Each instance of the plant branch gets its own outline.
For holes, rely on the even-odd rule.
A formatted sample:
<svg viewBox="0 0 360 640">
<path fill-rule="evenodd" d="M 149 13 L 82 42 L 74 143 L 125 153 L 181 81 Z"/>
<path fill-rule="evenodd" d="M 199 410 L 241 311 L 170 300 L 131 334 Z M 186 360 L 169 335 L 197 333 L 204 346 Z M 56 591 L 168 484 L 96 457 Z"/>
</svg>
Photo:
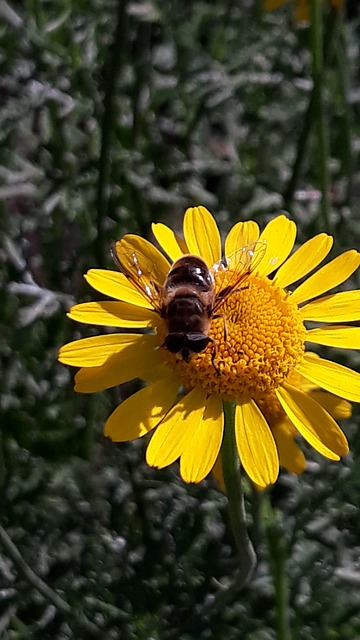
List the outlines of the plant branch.
<svg viewBox="0 0 360 640">
<path fill-rule="evenodd" d="M 110 155 L 111 144 L 114 125 L 114 102 L 116 85 L 122 66 L 122 60 L 126 45 L 126 38 L 127 16 L 126 10 L 127 0 L 119 0 L 118 5 L 117 21 L 112 49 L 106 75 L 105 86 L 104 104 L 101 128 L 101 146 L 98 167 L 98 177 L 96 198 L 97 220 L 97 236 L 96 245 L 97 259 L 100 266 L 104 261 L 104 241 L 105 225 L 108 207 L 108 193 L 110 169 L 111 164 Z"/>
<path fill-rule="evenodd" d="M 222 456 L 223 474 L 228 500 L 228 506 L 231 525 L 238 551 L 239 557 L 239 565 L 240 579 L 238 583 L 238 587 L 246 585 L 251 578 L 256 565 L 256 556 L 247 531 L 246 516 L 239 465 L 235 442 L 235 406 L 233 402 L 223 402 L 225 423 L 224 436 L 222 451 Z"/>
<path fill-rule="evenodd" d="M 71 612 L 71 608 L 67 602 L 62 598 L 37 575 L 26 562 L 18 549 L 13 542 L 4 528 L 0 524 L 0 542 L 9 556 L 28 582 L 44 596 L 46 600 L 50 602 L 64 614 L 68 614 Z"/>
</svg>

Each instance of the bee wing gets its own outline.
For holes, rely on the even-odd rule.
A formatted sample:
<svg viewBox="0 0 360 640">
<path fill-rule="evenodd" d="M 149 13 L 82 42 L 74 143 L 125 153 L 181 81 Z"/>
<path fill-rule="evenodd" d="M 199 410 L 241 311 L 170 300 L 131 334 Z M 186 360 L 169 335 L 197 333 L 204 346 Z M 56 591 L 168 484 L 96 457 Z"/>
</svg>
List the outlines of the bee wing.
<svg viewBox="0 0 360 640">
<path fill-rule="evenodd" d="M 121 239 L 111 245 L 110 252 L 115 263 L 131 283 L 151 304 L 155 311 L 160 313 L 162 305 L 162 286 L 167 274 L 170 270 L 170 266 L 166 259 L 154 246 L 135 235 L 128 234 Z"/>
<path fill-rule="evenodd" d="M 241 288 L 242 284 L 251 273 L 253 273 L 262 261 L 266 252 L 267 244 L 263 241 L 256 241 L 242 247 L 234 252 L 223 261 L 214 266 L 212 270 L 216 272 L 215 282 L 216 280 L 216 292 L 214 305 L 213 309 L 214 313 L 235 290 Z"/>
</svg>

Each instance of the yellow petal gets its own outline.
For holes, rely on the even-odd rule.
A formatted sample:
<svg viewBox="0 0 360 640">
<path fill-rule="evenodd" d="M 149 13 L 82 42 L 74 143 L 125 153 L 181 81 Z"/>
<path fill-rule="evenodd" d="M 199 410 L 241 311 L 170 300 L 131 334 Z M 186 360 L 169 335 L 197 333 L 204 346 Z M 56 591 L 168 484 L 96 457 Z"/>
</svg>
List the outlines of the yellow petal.
<svg viewBox="0 0 360 640">
<path fill-rule="evenodd" d="M 342 399 L 335 395 L 325 391 L 318 389 L 316 389 L 308 392 L 310 396 L 320 404 L 331 416 L 337 420 L 349 418 L 352 413 L 352 405 L 347 401 Z"/>
<path fill-rule="evenodd" d="M 96 269 L 90 269 L 84 277 L 89 284 L 95 289 L 101 293 L 110 297 L 142 307 L 152 309 L 153 307 L 148 299 L 137 291 L 130 283 L 124 274 L 110 270 Z"/>
<path fill-rule="evenodd" d="M 275 438 L 281 465 L 289 471 L 297 474 L 302 473 L 306 467 L 306 460 L 304 454 L 294 440 L 294 435 L 290 429 L 286 428 L 290 422 L 287 417 L 273 429 L 273 434 Z"/>
<path fill-rule="evenodd" d="M 180 473 L 184 481 L 197 483 L 202 481 L 210 472 L 213 468 L 220 450 L 223 434 L 223 427 L 224 423 L 222 405 L 222 401 L 219 396 L 212 395 L 206 401 L 206 407 L 202 418 L 194 429 L 186 442 L 183 452 L 180 459 Z"/>
<path fill-rule="evenodd" d="M 299 310 L 303 320 L 325 322 L 340 322 L 360 320 L 360 290 L 354 290 L 341 292 L 327 296 L 315 301 L 311 302 L 303 307 Z"/>
<path fill-rule="evenodd" d="M 360 402 L 360 374 L 344 366 L 327 360 L 322 358 L 312 358 L 312 354 L 306 352 L 303 362 L 297 368 L 302 375 L 307 378 L 318 386 L 334 394 L 351 401 Z"/>
<path fill-rule="evenodd" d="M 279 286 L 284 288 L 292 284 L 305 276 L 311 271 L 318 266 L 327 255 L 331 249 L 333 242 L 333 237 L 323 233 L 312 238 L 299 247 L 294 254 L 289 257 L 279 269 L 274 278 L 274 280 Z"/>
<path fill-rule="evenodd" d="M 159 351 L 156 347 L 155 336 L 146 336 L 146 340 L 142 340 L 135 344 L 130 344 L 119 353 L 115 354 L 108 358 L 104 364 L 100 366 L 80 368 L 75 377 L 75 391 L 81 393 L 92 393 L 111 388 L 137 377 L 147 381 L 155 380 L 160 377 L 165 378 L 168 371 L 167 367 L 161 362 Z"/>
<path fill-rule="evenodd" d="M 143 436 L 155 427 L 163 418 L 169 410 L 175 401 L 178 390 L 178 381 L 170 379 L 162 379 L 140 390 L 128 398 L 117 407 L 107 420 L 104 427 L 104 434 L 110 438 L 115 442 L 123 442 L 135 439 Z"/>
<path fill-rule="evenodd" d="M 147 339 L 153 339 L 153 336 L 147 336 L 135 334 L 110 334 L 106 335 L 96 336 L 73 341 L 60 348 L 59 353 L 59 361 L 70 366 L 81 367 L 94 367 L 102 365 L 113 354 L 118 353 L 129 346 L 140 342 Z"/>
<path fill-rule="evenodd" d="M 161 247 L 170 258 L 173 262 L 182 256 L 182 255 L 190 253 L 188 249 L 185 242 L 170 228 L 164 224 L 160 223 L 152 223 L 152 230 L 155 237 Z"/>
<path fill-rule="evenodd" d="M 272 219 L 266 226 L 259 239 L 266 242 L 267 247 L 265 255 L 258 268 L 258 272 L 265 276 L 270 274 L 284 262 L 291 252 L 293 248 L 296 236 L 296 226 L 294 222 L 290 220 L 283 214 Z"/>
<path fill-rule="evenodd" d="M 325 409 L 306 393 L 289 385 L 285 384 L 276 390 L 277 396 L 284 410 L 288 417 L 299 432 L 319 453 L 330 459 L 339 460 L 339 457 L 348 453 L 348 445 L 345 436 L 333 418 L 327 413 Z"/>
<path fill-rule="evenodd" d="M 224 483 L 222 464 L 222 460 L 221 451 L 220 451 L 212 470 L 212 474 L 215 480 L 218 484 L 220 489 L 225 493 L 226 492 L 225 481 Z"/>
<path fill-rule="evenodd" d="M 166 377 L 168 370 L 163 363 L 152 365 L 149 363 L 139 365 L 139 361 L 125 361 L 126 370 L 119 368 L 118 357 L 113 356 L 103 365 L 99 367 L 82 368 L 76 373 L 74 390 L 78 393 L 94 393 L 106 390 L 122 384 L 131 380 L 138 378 L 149 383 Z M 120 365 L 123 366 L 123 361 Z"/>
<path fill-rule="evenodd" d="M 360 349 L 360 327 L 353 327 L 334 325 L 336 326 L 331 326 L 312 329 L 307 331 L 305 340 L 308 342 L 334 347 L 341 348 Z"/>
<path fill-rule="evenodd" d="M 353 249 L 342 254 L 320 269 L 311 276 L 294 291 L 291 296 L 292 300 L 298 304 L 316 297 L 326 292 L 344 282 L 358 267 L 360 263 L 360 254 Z"/>
<path fill-rule="evenodd" d="M 239 222 L 232 227 L 227 236 L 225 243 L 225 256 L 230 256 L 236 253 L 241 248 L 253 243 L 259 239 L 259 228 L 256 222 L 252 221 L 247 221 L 245 222 Z"/>
<path fill-rule="evenodd" d="M 267 11 L 271 11 L 276 9 L 285 4 L 289 0 L 264 0 L 263 5 L 264 10 Z"/>
<path fill-rule="evenodd" d="M 261 412 L 253 400 L 236 406 L 235 425 L 235 431 L 237 447 L 241 462 L 248 476 L 260 487 L 264 487 L 275 482 L 278 476 L 279 470 L 279 463 L 277 449 L 272 433 L 268 424 Z"/>
<path fill-rule="evenodd" d="M 153 436 L 147 449 L 146 458 L 148 465 L 162 468 L 170 464 L 180 457 L 184 450 L 188 440 L 202 419 L 205 407 L 206 393 L 196 388 L 185 396 L 171 409 L 157 429 Z"/>
<path fill-rule="evenodd" d="M 304 22 L 308 23 L 310 19 L 310 12 L 309 1 L 307 0 L 298 0 L 294 16 L 296 22 Z"/>
<path fill-rule="evenodd" d="M 69 310 L 68 317 L 76 321 L 88 324 L 125 328 L 130 327 L 137 327 L 141 328 L 157 326 L 159 320 L 159 316 L 154 311 L 119 301 L 113 302 L 92 302 L 75 305 Z"/>
<path fill-rule="evenodd" d="M 202 206 L 190 208 L 186 211 L 183 224 L 185 241 L 190 253 L 201 256 L 210 267 L 221 260 L 221 240 L 218 228 L 214 218 L 208 210 Z"/>
</svg>

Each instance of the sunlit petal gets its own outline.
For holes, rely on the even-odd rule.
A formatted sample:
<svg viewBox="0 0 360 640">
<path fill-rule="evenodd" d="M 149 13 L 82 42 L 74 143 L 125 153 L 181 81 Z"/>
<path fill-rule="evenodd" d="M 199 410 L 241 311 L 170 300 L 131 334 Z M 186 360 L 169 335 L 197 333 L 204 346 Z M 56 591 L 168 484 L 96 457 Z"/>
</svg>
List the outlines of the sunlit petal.
<svg viewBox="0 0 360 640">
<path fill-rule="evenodd" d="M 224 420 L 222 406 L 222 399 L 218 396 L 214 395 L 209 397 L 206 401 L 206 407 L 202 418 L 193 430 L 186 443 L 180 459 L 180 472 L 183 479 L 187 482 L 193 482 L 197 483 L 203 480 L 210 472 L 213 468 L 219 453 L 222 441 Z"/>
<path fill-rule="evenodd" d="M 278 476 L 279 470 L 279 460 L 276 445 L 270 427 L 254 401 L 251 400 L 246 403 L 239 403 L 236 407 L 235 428 L 236 442 L 239 455 L 242 464 L 249 477 L 260 487 L 264 487 L 275 482 Z"/>
<path fill-rule="evenodd" d="M 75 376 L 75 391 L 82 393 L 91 393 L 100 391 L 111 388 L 134 378 L 139 378 L 148 381 L 155 380 L 160 377 L 164 379 L 168 371 L 167 366 L 161 361 L 159 350 L 155 348 L 155 342 L 152 340 L 143 340 L 135 344 L 130 344 L 119 353 L 117 353 L 107 359 L 103 365 L 94 367 L 85 367 L 80 369 Z"/>
<path fill-rule="evenodd" d="M 340 428 L 335 421 L 325 409 L 306 393 L 289 385 L 284 384 L 283 386 L 276 389 L 277 396 L 282 406 L 288 417 L 299 432 L 319 453 L 330 459 L 337 460 L 348 452 L 348 446 L 346 438 Z"/>
<path fill-rule="evenodd" d="M 247 221 L 243 222 L 239 222 L 232 227 L 227 236 L 225 242 L 225 256 L 230 256 L 235 254 L 241 248 L 258 240 L 259 236 L 259 228 L 256 222 L 252 221 Z"/>
<path fill-rule="evenodd" d="M 353 272 L 357 269 L 360 263 L 360 254 L 353 249 L 342 254 L 323 267 L 318 270 L 296 289 L 292 294 L 292 300 L 298 304 L 317 297 L 342 283 L 351 276 Z"/>
<path fill-rule="evenodd" d="M 341 292 L 324 297 L 307 304 L 299 310 L 303 320 L 325 322 L 346 322 L 360 320 L 360 290 L 353 290 Z"/>
<path fill-rule="evenodd" d="M 151 309 L 153 308 L 149 300 L 138 292 L 129 282 L 125 275 L 122 273 L 109 270 L 95 269 L 90 269 L 84 277 L 89 284 L 95 289 L 101 293 L 110 297 L 141 307 Z"/>
<path fill-rule="evenodd" d="M 190 208 L 186 211 L 183 224 L 185 241 L 190 253 L 201 256 L 205 261 L 209 267 L 220 261 L 221 257 L 221 240 L 219 231 L 215 220 L 209 211 L 203 206 Z"/>
<path fill-rule="evenodd" d="M 123 442 L 135 439 L 141 437 L 146 434 L 155 427 L 164 417 L 174 403 L 178 390 L 178 381 L 171 379 L 162 379 L 140 390 L 128 398 L 119 405 L 110 416 L 106 422 L 104 428 L 104 434 L 116 442 Z"/>
<path fill-rule="evenodd" d="M 170 228 L 164 224 L 160 223 L 152 223 L 152 229 L 153 233 L 159 244 L 167 255 L 174 261 L 183 255 L 189 253 L 188 249 L 185 242 Z"/>
<path fill-rule="evenodd" d="M 274 280 L 279 286 L 284 288 L 294 283 L 305 276 L 320 264 L 327 255 L 331 249 L 333 242 L 333 237 L 323 233 L 312 238 L 299 247 L 283 264 L 279 269 L 275 275 Z"/>
<path fill-rule="evenodd" d="M 337 326 L 331 326 L 312 329 L 307 331 L 306 336 L 306 342 L 309 342 L 334 347 L 341 348 L 360 349 L 360 327 L 352 327 L 335 325 Z"/>
<path fill-rule="evenodd" d="M 136 344 L 142 341 L 148 340 L 153 341 L 155 336 L 147 336 L 136 334 L 109 334 L 107 335 L 96 336 L 73 341 L 63 346 L 59 351 L 59 361 L 65 364 L 78 367 L 94 367 L 102 365 L 107 359 L 114 354 L 119 353 L 130 345 Z"/>
<path fill-rule="evenodd" d="M 195 388 L 185 396 L 171 409 L 157 429 L 153 436 L 147 449 L 146 456 L 147 463 L 151 466 L 162 468 L 170 464 L 180 457 L 186 447 L 187 442 L 194 430 L 196 430 L 202 418 L 204 411 L 206 396 L 205 392 Z"/>
<path fill-rule="evenodd" d="M 296 233 L 296 224 L 284 215 L 280 215 L 272 219 L 266 226 L 259 239 L 266 242 L 267 248 L 263 259 L 258 268 L 258 272 L 262 275 L 268 275 L 278 268 L 284 262 L 291 252 L 295 243 Z"/>
<path fill-rule="evenodd" d="M 303 362 L 299 364 L 297 368 L 301 374 L 320 387 L 334 394 L 342 397 L 350 401 L 360 402 L 360 374 L 344 366 L 322 358 L 312 358 L 310 353 L 306 353 Z"/>
<path fill-rule="evenodd" d="M 105 302 L 90 302 L 76 305 L 71 308 L 68 317 L 76 321 L 88 324 L 125 328 L 130 327 L 136 327 L 140 328 L 157 326 L 160 317 L 152 310 L 119 301 L 113 302 Z"/>
</svg>

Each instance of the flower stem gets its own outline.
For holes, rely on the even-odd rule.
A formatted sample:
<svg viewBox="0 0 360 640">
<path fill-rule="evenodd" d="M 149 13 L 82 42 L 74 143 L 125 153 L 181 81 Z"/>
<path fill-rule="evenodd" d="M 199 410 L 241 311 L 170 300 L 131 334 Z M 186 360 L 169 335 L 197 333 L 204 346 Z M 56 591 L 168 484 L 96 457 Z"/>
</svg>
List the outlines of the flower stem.
<svg viewBox="0 0 360 640">
<path fill-rule="evenodd" d="M 222 458 L 223 474 L 228 500 L 228 506 L 231 526 L 238 551 L 240 568 L 241 582 L 241 586 L 244 586 L 251 578 L 256 565 L 256 556 L 251 542 L 248 535 L 246 523 L 246 515 L 241 481 L 240 470 L 236 448 L 235 439 L 235 402 L 224 402 L 223 406 L 225 422 L 223 446 L 222 447 Z"/>
<path fill-rule="evenodd" d="M 0 524 L 0 543 L 14 563 L 17 568 L 23 575 L 29 583 L 43 595 L 47 601 L 51 603 L 64 614 L 68 614 L 72 611 L 70 605 L 56 592 L 39 577 L 26 562 L 18 549 L 13 542 L 4 528 Z"/>
<path fill-rule="evenodd" d="M 310 133 L 316 118 L 316 105 L 318 86 L 314 85 L 311 93 L 309 102 L 305 113 L 299 138 L 294 163 L 292 169 L 291 176 L 284 193 L 284 205 L 286 209 L 290 208 L 294 193 L 298 184 Z M 339 17 L 339 13 L 337 9 L 332 8 L 329 16 L 323 41 L 326 45 L 323 56 L 323 69 L 328 67 L 333 55 L 334 45 L 338 31 Z"/>
<path fill-rule="evenodd" d="M 317 124 L 318 134 L 319 165 L 320 175 L 320 185 L 322 194 L 321 205 L 321 213 L 325 229 L 329 230 L 330 221 L 329 218 L 329 173 L 328 169 L 329 147 L 327 126 L 325 117 L 324 100 L 324 70 L 323 47 L 323 4 L 322 0 L 311 0 L 310 5 L 311 14 L 310 31 L 310 36 L 312 59 L 312 72 L 314 87 L 315 115 Z"/>
<path fill-rule="evenodd" d="M 349 102 L 349 79 L 348 68 L 349 66 L 347 58 L 346 49 L 343 30 L 340 31 L 336 48 L 337 78 L 342 110 L 341 131 L 341 136 L 343 148 L 342 157 L 343 168 L 347 181 L 347 186 L 345 200 L 346 204 L 350 205 L 352 185 L 352 179 L 353 161 L 351 143 L 351 114 Z"/>
<path fill-rule="evenodd" d="M 291 640 L 291 635 L 289 621 L 288 581 L 286 568 L 287 546 L 282 530 L 268 496 L 264 494 L 263 499 L 265 514 L 264 521 L 266 525 L 265 529 L 268 548 L 270 565 L 272 573 L 275 592 L 277 613 L 276 617 L 277 631 L 277 640 Z"/>
<path fill-rule="evenodd" d="M 116 85 L 123 66 L 123 57 L 127 42 L 126 38 L 127 18 L 126 10 L 127 0 L 119 0 L 117 10 L 116 25 L 112 47 L 109 54 L 110 57 L 106 71 L 104 100 L 101 127 L 101 144 L 99 161 L 98 166 L 98 178 L 96 194 L 97 222 L 97 237 L 96 241 L 97 259 L 100 266 L 104 261 L 104 240 L 106 219 L 108 208 L 108 197 L 107 192 L 109 184 L 110 167 L 111 161 L 110 155 L 112 137 L 114 126 L 114 105 Z"/>
</svg>

